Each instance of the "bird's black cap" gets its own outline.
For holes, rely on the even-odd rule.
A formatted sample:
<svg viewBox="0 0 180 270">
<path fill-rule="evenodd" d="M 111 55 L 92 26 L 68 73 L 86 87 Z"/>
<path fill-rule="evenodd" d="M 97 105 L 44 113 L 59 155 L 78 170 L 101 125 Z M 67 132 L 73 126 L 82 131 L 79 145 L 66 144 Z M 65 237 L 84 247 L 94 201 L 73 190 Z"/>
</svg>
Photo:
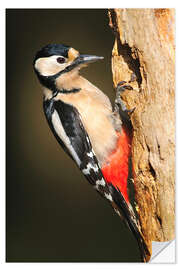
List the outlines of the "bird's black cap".
<svg viewBox="0 0 180 270">
<path fill-rule="evenodd" d="M 63 44 L 49 44 L 45 46 L 38 51 L 35 56 L 33 64 L 36 60 L 43 57 L 48 57 L 54 55 L 59 55 L 63 56 L 67 58 L 68 56 L 68 52 L 70 48 L 71 47 Z"/>
</svg>

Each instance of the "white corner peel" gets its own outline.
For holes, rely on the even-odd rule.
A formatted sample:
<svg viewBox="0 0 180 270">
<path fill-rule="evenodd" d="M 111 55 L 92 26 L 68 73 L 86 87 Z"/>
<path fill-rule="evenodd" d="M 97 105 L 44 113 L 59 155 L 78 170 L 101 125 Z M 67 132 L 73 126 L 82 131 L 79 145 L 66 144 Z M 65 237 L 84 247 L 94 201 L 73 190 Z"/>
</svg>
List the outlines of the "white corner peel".
<svg viewBox="0 0 180 270">
<path fill-rule="evenodd" d="M 175 263 L 175 240 L 171 240 L 171 241 L 164 242 L 160 242 L 152 241 L 152 255 L 150 261 L 150 263 Z"/>
</svg>

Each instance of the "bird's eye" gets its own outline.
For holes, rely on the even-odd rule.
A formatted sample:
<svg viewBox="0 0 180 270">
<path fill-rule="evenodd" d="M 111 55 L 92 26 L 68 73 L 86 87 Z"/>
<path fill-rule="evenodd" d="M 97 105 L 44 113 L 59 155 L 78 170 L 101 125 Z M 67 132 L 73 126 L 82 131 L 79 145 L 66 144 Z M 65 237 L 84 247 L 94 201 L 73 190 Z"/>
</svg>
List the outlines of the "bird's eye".
<svg viewBox="0 0 180 270">
<path fill-rule="evenodd" d="M 63 64 L 65 62 L 65 58 L 63 57 L 59 57 L 56 59 L 58 63 Z"/>
</svg>

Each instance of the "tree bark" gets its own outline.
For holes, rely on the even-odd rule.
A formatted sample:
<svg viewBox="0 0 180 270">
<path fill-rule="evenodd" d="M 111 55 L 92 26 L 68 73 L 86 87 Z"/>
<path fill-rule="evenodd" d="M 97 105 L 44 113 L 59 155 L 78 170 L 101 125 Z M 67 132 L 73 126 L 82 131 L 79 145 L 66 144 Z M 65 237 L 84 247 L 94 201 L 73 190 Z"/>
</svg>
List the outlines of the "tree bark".
<svg viewBox="0 0 180 270">
<path fill-rule="evenodd" d="M 127 90 L 122 94 L 122 98 L 128 109 L 136 108 L 131 115 L 131 120 L 133 128 L 132 155 L 133 172 L 135 189 L 135 195 L 141 227 L 144 237 L 150 251 L 151 252 L 152 241 L 167 241 L 175 238 L 174 229 L 175 222 L 174 199 L 175 159 L 175 106 L 174 101 L 175 89 L 175 72 L 174 19 L 175 12 L 174 9 L 110 9 L 109 12 L 110 25 L 115 35 L 115 41 L 112 53 L 112 68 L 114 87 L 121 81 L 127 81 L 132 86 L 134 90 Z M 131 82 L 132 74 L 135 74 L 136 80 Z"/>
</svg>

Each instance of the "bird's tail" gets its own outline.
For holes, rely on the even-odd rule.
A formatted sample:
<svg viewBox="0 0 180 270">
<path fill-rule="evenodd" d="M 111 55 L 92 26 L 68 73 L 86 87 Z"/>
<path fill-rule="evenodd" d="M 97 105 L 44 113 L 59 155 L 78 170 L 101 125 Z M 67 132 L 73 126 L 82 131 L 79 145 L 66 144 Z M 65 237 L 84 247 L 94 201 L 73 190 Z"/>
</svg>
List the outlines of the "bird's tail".
<svg viewBox="0 0 180 270">
<path fill-rule="evenodd" d="M 141 260 L 143 262 L 148 262 L 150 260 L 150 256 L 151 256 L 147 246 L 140 230 L 136 223 L 132 220 L 129 219 L 125 222 L 129 225 L 128 226 L 134 235 L 137 241 L 140 252 Z"/>
<path fill-rule="evenodd" d="M 130 204 L 129 206 L 118 188 L 116 188 L 111 184 L 109 184 L 109 188 L 112 195 L 113 192 L 113 199 L 117 206 L 121 216 L 123 219 L 123 220 L 132 232 L 136 239 L 139 247 L 141 258 L 142 262 L 146 262 L 149 261 L 151 255 L 149 250 L 146 244 L 140 228 L 139 223 L 136 217 L 133 209 Z"/>
</svg>

